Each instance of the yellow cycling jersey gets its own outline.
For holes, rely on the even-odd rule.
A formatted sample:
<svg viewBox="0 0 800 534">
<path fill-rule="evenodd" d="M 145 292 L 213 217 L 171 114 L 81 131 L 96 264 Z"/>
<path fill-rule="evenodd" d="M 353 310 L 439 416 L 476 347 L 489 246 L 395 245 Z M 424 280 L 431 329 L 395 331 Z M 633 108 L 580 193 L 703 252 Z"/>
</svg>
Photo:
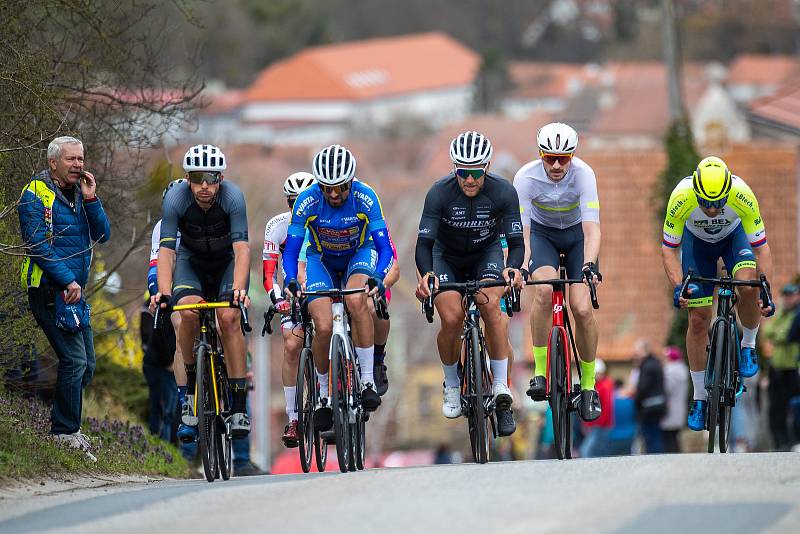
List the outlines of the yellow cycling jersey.
<svg viewBox="0 0 800 534">
<path fill-rule="evenodd" d="M 725 205 L 715 217 L 709 217 L 700 209 L 693 189 L 691 177 L 686 177 L 675 187 L 668 202 L 663 230 L 663 244 L 674 249 L 680 245 L 685 227 L 696 237 L 704 241 L 715 243 L 725 238 L 741 224 L 752 247 L 757 247 L 766 243 L 766 234 L 757 199 L 748 185 L 739 176 L 733 176 L 731 188 Z"/>
</svg>

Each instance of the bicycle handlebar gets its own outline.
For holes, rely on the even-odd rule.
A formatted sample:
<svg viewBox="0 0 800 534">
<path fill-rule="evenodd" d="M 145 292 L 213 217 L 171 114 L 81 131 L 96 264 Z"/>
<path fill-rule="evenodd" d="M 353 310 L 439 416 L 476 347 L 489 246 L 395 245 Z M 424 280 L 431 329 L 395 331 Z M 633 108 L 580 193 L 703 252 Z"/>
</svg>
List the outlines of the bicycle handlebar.
<svg viewBox="0 0 800 534">
<path fill-rule="evenodd" d="M 589 286 L 591 303 L 594 309 L 599 309 L 599 304 L 596 293 L 596 284 L 587 276 L 581 279 L 561 279 L 563 278 L 544 280 L 531 280 L 526 282 L 526 285 L 549 285 L 553 286 L 562 285 L 581 284 L 585 283 Z"/>
<path fill-rule="evenodd" d="M 508 287 L 509 285 L 505 280 L 477 281 L 470 281 L 462 283 L 440 283 L 436 290 L 433 276 L 428 277 L 428 288 L 431 295 L 424 299 L 422 304 L 422 308 L 428 322 L 432 324 L 434 312 L 433 301 L 435 295 L 444 291 L 453 290 L 463 291 L 467 294 L 473 295 L 482 289 L 494 287 Z M 513 311 L 508 316 L 513 316 Z"/>
<path fill-rule="evenodd" d="M 690 282 L 708 283 L 717 286 L 728 287 L 743 286 L 760 288 L 760 299 L 765 305 L 761 307 L 765 309 L 774 306 L 772 298 L 770 285 L 764 274 L 760 274 L 758 280 L 738 280 L 731 277 L 715 278 L 702 277 L 695 275 L 693 270 L 690 268 L 681 285 L 680 295 L 685 298 L 690 298 L 686 291 Z"/>
<path fill-rule="evenodd" d="M 240 325 L 243 335 L 252 331 L 249 321 L 247 309 L 242 302 L 237 301 L 213 302 L 200 302 L 189 304 L 169 306 L 169 297 L 163 294 L 157 305 L 153 326 L 156 330 L 159 326 L 159 321 L 163 314 L 168 314 L 174 311 L 199 310 L 215 309 L 220 308 L 237 308 L 241 312 L 240 321 Z M 161 304 L 167 305 L 163 308 Z"/>
</svg>

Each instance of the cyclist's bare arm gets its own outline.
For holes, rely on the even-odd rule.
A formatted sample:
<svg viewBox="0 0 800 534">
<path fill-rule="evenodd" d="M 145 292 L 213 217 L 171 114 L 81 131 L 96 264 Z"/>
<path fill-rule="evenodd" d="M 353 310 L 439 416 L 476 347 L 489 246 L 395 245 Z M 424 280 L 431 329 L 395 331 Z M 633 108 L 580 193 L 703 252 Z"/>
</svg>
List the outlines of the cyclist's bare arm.
<svg viewBox="0 0 800 534">
<path fill-rule="evenodd" d="M 249 273 L 250 257 L 250 249 L 247 241 L 237 241 L 232 244 L 234 255 L 234 262 L 233 285 L 233 289 L 245 289 L 247 286 L 247 281 Z"/>
<path fill-rule="evenodd" d="M 175 250 L 161 246 L 158 252 L 157 274 L 158 292 L 162 294 L 172 294 L 173 274 L 176 261 L 176 254 Z"/>
<path fill-rule="evenodd" d="M 768 242 L 758 247 L 753 248 L 753 252 L 756 258 L 758 273 L 765 275 L 768 281 L 772 279 L 773 266 L 770 248 Z"/>
<path fill-rule="evenodd" d="M 395 259 L 392 266 L 384 279 L 384 285 L 387 289 L 391 287 L 399 280 L 400 274 L 399 262 Z"/>
<path fill-rule="evenodd" d="M 672 248 L 662 244 L 662 262 L 667 276 L 672 286 L 677 286 L 681 284 L 683 279 L 683 273 L 680 258 L 680 247 Z"/>
<path fill-rule="evenodd" d="M 601 232 L 599 223 L 591 221 L 583 221 L 582 226 L 584 234 L 584 262 L 592 262 L 596 263 L 599 256 L 600 245 L 601 241 Z"/>
</svg>

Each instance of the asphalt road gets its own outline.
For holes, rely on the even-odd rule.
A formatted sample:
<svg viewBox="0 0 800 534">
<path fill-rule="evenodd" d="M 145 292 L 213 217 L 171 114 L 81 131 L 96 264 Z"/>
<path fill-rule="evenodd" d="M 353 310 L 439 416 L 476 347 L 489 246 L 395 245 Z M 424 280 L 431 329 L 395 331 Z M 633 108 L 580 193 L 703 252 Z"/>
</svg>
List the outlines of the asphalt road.
<svg viewBox="0 0 800 534">
<path fill-rule="evenodd" d="M 710 455 L 704 454 L 495 463 L 481 466 L 470 464 L 399 469 L 380 469 L 348 474 L 332 473 L 241 478 L 226 482 L 184 481 L 125 488 L 102 495 L 87 491 L 86 499 L 72 494 L 69 501 L 9 518 L 0 516 L 0 533 L 52 532 L 75 533 L 142 532 L 146 533 L 253 532 L 409 534 L 418 532 L 457 533 L 478 532 L 518 533 L 549 532 L 678 534 L 711 533 L 800 532 L 800 454 L 790 453 Z"/>
</svg>

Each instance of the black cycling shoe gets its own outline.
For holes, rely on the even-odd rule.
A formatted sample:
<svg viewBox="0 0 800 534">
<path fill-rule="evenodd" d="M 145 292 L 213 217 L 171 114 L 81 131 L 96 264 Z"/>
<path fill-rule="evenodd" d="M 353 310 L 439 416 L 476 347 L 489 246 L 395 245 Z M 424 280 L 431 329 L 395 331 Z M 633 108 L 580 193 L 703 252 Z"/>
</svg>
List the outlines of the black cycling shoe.
<svg viewBox="0 0 800 534">
<path fill-rule="evenodd" d="M 581 389 L 579 416 L 585 421 L 588 422 L 593 421 L 599 418 L 602 412 L 599 396 L 596 390 L 592 389 Z"/>
<path fill-rule="evenodd" d="M 388 381 L 387 372 L 387 368 L 385 364 L 375 364 L 374 369 L 375 384 L 376 390 L 379 396 L 385 395 L 388 390 L 389 385 Z"/>
<path fill-rule="evenodd" d="M 513 413 L 511 409 L 499 409 L 495 411 L 498 425 L 498 435 L 502 437 L 512 435 L 516 429 L 516 425 L 513 417 Z"/>
<path fill-rule="evenodd" d="M 381 403 L 381 399 L 379 395 L 375 390 L 373 384 L 367 383 L 364 389 L 361 393 L 361 403 L 364 409 L 369 412 L 375 411 L 379 407 Z"/>
<path fill-rule="evenodd" d="M 537 401 L 542 401 L 546 400 L 546 380 L 545 376 L 534 376 L 530 381 L 530 385 L 526 393 L 532 400 Z"/>
<path fill-rule="evenodd" d="M 234 465 L 234 476 L 238 477 L 247 476 L 253 476 L 266 475 L 270 473 L 261 469 L 250 461 L 249 461 L 244 464 L 240 466 Z"/>
<path fill-rule="evenodd" d="M 315 430 L 324 431 L 331 429 L 333 426 L 333 418 L 332 409 L 325 405 L 318 405 L 314 412 L 313 419 Z"/>
</svg>

